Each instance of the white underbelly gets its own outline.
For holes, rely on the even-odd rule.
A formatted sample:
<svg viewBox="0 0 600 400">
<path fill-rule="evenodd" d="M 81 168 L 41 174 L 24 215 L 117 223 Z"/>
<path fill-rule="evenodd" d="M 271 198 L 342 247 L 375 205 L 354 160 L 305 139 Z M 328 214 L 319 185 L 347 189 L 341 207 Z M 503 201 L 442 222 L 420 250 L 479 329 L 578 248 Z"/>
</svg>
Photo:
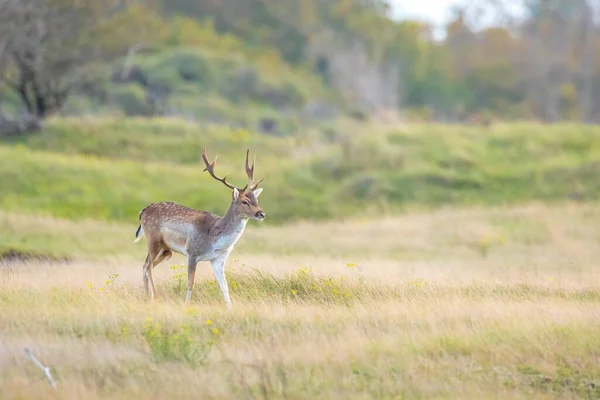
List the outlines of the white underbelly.
<svg viewBox="0 0 600 400">
<path fill-rule="evenodd" d="M 163 238 L 164 243 L 168 246 L 171 250 L 181 254 L 187 256 L 187 235 L 185 235 L 180 232 L 167 228 L 163 228 L 161 231 Z"/>
<path fill-rule="evenodd" d="M 183 246 L 182 246 L 177 243 L 172 243 L 168 241 L 165 240 L 165 243 L 171 250 L 186 256 L 188 255 L 187 252 L 185 245 Z"/>
</svg>

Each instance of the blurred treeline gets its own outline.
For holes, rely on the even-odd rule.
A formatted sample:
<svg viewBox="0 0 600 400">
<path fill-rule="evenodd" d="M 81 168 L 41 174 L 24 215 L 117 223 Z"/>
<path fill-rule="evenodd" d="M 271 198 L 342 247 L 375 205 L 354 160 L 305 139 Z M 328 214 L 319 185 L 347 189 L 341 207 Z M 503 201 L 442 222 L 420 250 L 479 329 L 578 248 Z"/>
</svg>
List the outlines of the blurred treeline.
<svg viewBox="0 0 600 400">
<path fill-rule="evenodd" d="M 39 120 L 51 115 L 177 115 L 192 119 L 241 126 L 252 126 L 271 133 L 288 133 L 301 124 L 347 116 L 359 119 L 388 116 L 426 120 L 459 121 L 506 119 L 566 120 L 592 122 L 600 121 L 600 36 L 595 16 L 595 0 L 514 0 L 520 10 L 517 17 L 508 13 L 506 3 L 489 0 L 469 2 L 467 7 L 455 9 L 444 39 L 434 38 L 434 28 L 422 22 L 390 19 L 390 7 L 385 0 L 59 0 L 0 0 L 0 120 L 5 122 L 4 128 L 16 131 L 33 129 Z M 483 14 L 495 18 L 483 28 L 476 24 Z"/>
</svg>

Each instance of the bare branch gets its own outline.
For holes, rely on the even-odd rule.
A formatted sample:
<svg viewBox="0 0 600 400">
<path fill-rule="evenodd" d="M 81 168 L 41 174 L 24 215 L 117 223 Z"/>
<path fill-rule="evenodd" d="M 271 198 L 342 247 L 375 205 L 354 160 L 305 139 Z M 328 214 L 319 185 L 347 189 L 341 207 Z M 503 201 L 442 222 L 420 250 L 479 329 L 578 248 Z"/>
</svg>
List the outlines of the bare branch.
<svg viewBox="0 0 600 400">
<path fill-rule="evenodd" d="M 134 57 L 136 52 L 145 48 L 146 47 L 145 43 L 141 42 L 142 43 L 137 43 L 129 47 L 126 57 L 125 63 L 120 75 L 123 80 L 128 77 L 132 66 Z"/>
</svg>

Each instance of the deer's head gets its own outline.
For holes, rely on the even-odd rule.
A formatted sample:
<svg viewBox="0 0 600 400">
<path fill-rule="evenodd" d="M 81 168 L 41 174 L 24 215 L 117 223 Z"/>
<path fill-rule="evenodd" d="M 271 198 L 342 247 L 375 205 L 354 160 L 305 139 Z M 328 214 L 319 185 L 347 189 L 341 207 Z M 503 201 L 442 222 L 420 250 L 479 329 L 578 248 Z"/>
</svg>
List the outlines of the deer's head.
<svg viewBox="0 0 600 400">
<path fill-rule="evenodd" d="M 245 167 L 248 178 L 248 182 L 243 188 L 232 185 L 227 182 L 227 174 L 222 178 L 217 177 L 214 172 L 217 158 L 211 163 L 208 160 L 205 147 L 202 153 L 202 157 L 206 165 L 204 171 L 208 171 L 213 178 L 223 183 L 224 185 L 233 190 L 232 195 L 232 202 L 231 206 L 236 214 L 244 218 L 259 220 L 263 220 L 266 216 L 258 204 L 258 198 L 263 189 L 257 187 L 264 179 L 254 182 L 254 175 L 255 159 L 250 167 L 248 161 L 249 153 L 248 149 L 246 153 L 246 158 Z"/>
</svg>

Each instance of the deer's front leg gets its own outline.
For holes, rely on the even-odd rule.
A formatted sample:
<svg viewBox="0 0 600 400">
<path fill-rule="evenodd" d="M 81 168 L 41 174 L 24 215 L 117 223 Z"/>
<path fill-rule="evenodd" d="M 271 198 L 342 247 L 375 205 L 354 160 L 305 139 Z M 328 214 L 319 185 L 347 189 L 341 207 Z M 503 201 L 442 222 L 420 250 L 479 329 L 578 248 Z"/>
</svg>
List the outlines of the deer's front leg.
<svg viewBox="0 0 600 400">
<path fill-rule="evenodd" d="M 192 290 L 194 285 L 197 262 L 195 257 L 188 257 L 188 283 L 185 303 L 188 305 L 191 299 Z"/>
<path fill-rule="evenodd" d="M 230 253 L 226 253 L 226 254 L 215 259 L 210 262 L 213 268 L 216 278 L 225 301 L 228 308 L 232 307 L 231 306 L 231 300 L 229 294 L 228 286 L 225 275 L 224 266 L 227 259 Z"/>
</svg>

